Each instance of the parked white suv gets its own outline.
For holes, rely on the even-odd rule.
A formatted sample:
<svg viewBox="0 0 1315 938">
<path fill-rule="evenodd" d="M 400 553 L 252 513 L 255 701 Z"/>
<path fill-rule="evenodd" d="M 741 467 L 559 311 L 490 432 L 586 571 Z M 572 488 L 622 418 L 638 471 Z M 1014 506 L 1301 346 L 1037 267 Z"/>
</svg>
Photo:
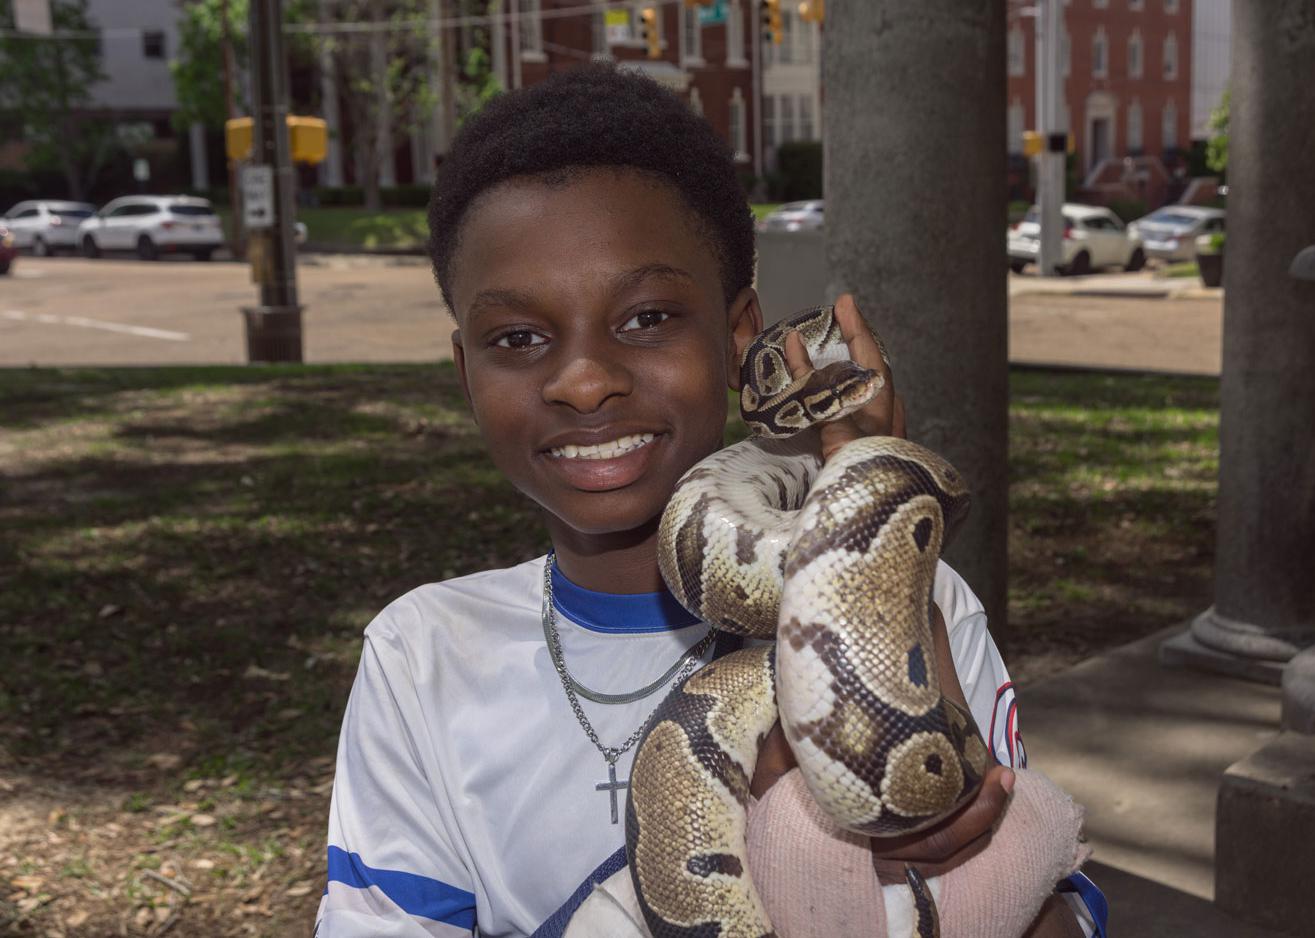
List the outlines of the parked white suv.
<svg viewBox="0 0 1315 938">
<path fill-rule="evenodd" d="M 1118 266 L 1134 272 L 1144 267 L 1146 256 L 1141 241 L 1126 230 L 1121 220 L 1107 208 L 1065 202 L 1061 208 L 1064 225 L 1061 263 L 1064 273 L 1077 275 L 1089 273 L 1096 268 Z M 1008 238 L 1009 267 L 1015 272 L 1021 272 L 1026 264 L 1037 260 L 1040 230 L 1038 207 L 1032 206 L 1023 220 L 1010 227 Z"/>
<path fill-rule="evenodd" d="M 98 213 L 82 222 L 78 230 L 79 243 L 85 257 L 96 257 L 105 251 L 135 251 L 143 260 L 154 260 L 163 252 L 183 252 L 192 254 L 197 260 L 208 260 L 224 241 L 222 226 L 209 201 L 201 198 L 182 196 L 127 196 L 108 202 Z"/>
<path fill-rule="evenodd" d="M 4 225 L 12 233 L 16 247 L 28 249 L 37 256 L 48 256 L 58 249 L 76 250 L 78 243 L 78 228 L 81 222 L 95 213 L 95 205 L 79 202 L 51 200 L 31 200 L 15 204 L 3 217 Z"/>
</svg>

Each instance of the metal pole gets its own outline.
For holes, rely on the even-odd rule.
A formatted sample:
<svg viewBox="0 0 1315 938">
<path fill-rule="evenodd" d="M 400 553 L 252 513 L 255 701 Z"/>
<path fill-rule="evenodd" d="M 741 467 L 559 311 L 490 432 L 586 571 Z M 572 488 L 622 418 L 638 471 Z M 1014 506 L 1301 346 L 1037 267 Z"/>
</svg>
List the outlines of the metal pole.
<svg viewBox="0 0 1315 938">
<path fill-rule="evenodd" d="M 250 361 L 302 362 L 301 308 L 298 304 L 293 233 L 295 182 L 287 129 L 287 68 L 282 39 L 282 0 L 250 0 L 250 30 L 253 70 L 253 167 L 268 167 L 262 174 L 269 184 L 271 217 L 263 221 L 247 218 L 254 276 L 260 287 L 260 306 L 243 308 L 246 319 L 248 356 Z"/>
<path fill-rule="evenodd" d="M 1062 0 L 1040 0 L 1036 36 L 1037 83 L 1037 112 L 1038 128 L 1043 138 L 1043 150 L 1037 157 L 1037 179 L 1040 232 L 1038 259 L 1038 274 L 1044 276 L 1055 275 L 1062 264 L 1062 204 L 1064 200 L 1064 179 L 1068 129 L 1063 118 L 1064 84 L 1061 65 L 1063 10 Z"/>
<path fill-rule="evenodd" d="M 230 120 L 237 117 L 234 82 L 236 68 L 232 43 L 229 0 L 222 0 L 220 8 L 221 18 L 221 46 L 226 118 Z M 232 250 L 237 258 L 245 257 L 245 242 L 240 188 L 238 184 L 238 163 L 230 158 L 227 162 L 228 173 L 229 203 L 233 227 Z"/>
</svg>

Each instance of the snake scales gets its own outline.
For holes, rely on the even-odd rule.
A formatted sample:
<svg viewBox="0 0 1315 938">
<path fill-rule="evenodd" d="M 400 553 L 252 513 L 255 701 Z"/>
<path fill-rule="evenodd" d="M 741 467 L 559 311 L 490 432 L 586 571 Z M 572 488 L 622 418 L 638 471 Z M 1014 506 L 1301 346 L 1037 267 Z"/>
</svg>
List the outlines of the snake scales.
<svg viewBox="0 0 1315 938">
<path fill-rule="evenodd" d="M 690 676 L 656 712 L 636 753 L 626 811 L 627 854 L 634 885 L 650 930 L 656 938 L 761 938 L 774 934 L 745 862 L 746 805 L 759 748 L 778 715 L 812 796 L 841 827 L 869 835 L 905 834 L 930 826 L 962 805 L 980 786 L 988 755 L 969 713 L 940 694 L 929 617 L 933 577 L 943 542 L 968 509 L 968 489 L 948 462 L 913 443 L 888 437 L 867 437 L 847 444 L 824 465 L 799 430 L 850 412 L 879 393 L 882 377 L 851 362 L 830 306 L 805 312 L 757 337 L 742 358 L 741 414 L 756 436 L 712 455 L 686 472 L 661 520 L 659 554 L 664 578 L 678 599 L 701 618 L 737 635 L 774 641 L 730 653 Z M 920 937 L 937 934 L 935 906 L 922 879 L 909 867 Z M 788 330 L 798 330 L 817 370 L 793 381 L 783 354 Z"/>
</svg>

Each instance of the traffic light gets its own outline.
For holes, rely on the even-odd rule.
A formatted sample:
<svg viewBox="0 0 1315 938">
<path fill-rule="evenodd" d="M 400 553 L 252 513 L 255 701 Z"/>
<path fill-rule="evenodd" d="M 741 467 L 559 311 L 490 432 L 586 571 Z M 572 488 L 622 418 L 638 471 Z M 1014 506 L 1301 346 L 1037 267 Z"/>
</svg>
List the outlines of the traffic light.
<svg viewBox="0 0 1315 938">
<path fill-rule="evenodd" d="M 647 48 L 648 58 L 656 59 L 661 57 L 660 40 L 658 25 L 658 13 L 656 7 L 648 6 L 641 9 L 642 37 Z"/>
<path fill-rule="evenodd" d="M 781 10 L 781 0 L 762 0 L 761 15 L 764 34 L 764 38 L 768 38 L 773 44 L 780 45 L 783 40 L 783 30 Z"/>
<path fill-rule="evenodd" d="M 798 6 L 799 17 L 805 22 L 816 22 L 820 23 L 824 20 L 825 8 L 825 0 L 802 0 Z"/>
</svg>

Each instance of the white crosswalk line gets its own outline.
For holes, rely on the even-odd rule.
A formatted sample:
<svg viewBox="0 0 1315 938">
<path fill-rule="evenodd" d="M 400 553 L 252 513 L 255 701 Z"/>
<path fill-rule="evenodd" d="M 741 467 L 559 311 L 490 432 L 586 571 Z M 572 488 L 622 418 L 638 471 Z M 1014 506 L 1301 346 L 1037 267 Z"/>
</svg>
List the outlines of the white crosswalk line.
<svg viewBox="0 0 1315 938">
<path fill-rule="evenodd" d="M 16 321 L 33 321 L 45 324 L 64 325 L 102 330 L 170 341 L 189 341 L 191 337 L 189 333 L 138 326 L 76 316 L 59 316 L 48 314 L 29 314 L 21 310 L 9 309 L 0 313 L 0 317 Z"/>
</svg>

